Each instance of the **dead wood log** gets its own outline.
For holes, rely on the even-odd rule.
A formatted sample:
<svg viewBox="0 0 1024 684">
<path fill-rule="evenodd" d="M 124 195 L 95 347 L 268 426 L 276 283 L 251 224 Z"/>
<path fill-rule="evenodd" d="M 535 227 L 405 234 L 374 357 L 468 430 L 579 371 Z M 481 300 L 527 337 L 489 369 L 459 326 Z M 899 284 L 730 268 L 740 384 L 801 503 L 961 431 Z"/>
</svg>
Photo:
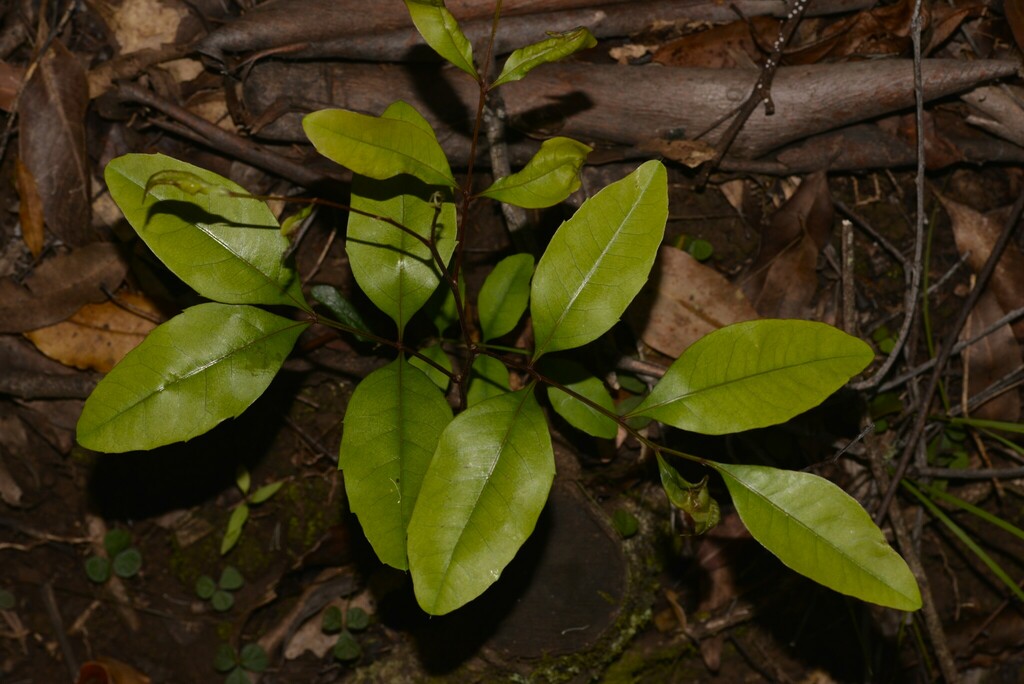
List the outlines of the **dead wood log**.
<svg viewBox="0 0 1024 684">
<path fill-rule="evenodd" d="M 585 141 L 637 146 L 653 138 L 665 140 L 694 139 L 724 120 L 748 95 L 757 75 L 749 71 L 577 64 L 553 64 L 535 70 L 528 79 L 502 87 L 512 128 L 532 136 L 565 135 Z M 303 111 L 331 106 L 378 114 L 395 99 L 402 99 L 421 110 L 435 128 L 443 146 L 457 164 L 468 157 L 468 141 L 477 94 L 476 85 L 462 72 L 434 67 L 329 63 L 267 63 L 256 65 L 244 85 L 243 99 L 248 110 L 268 122 L 257 134 L 275 140 L 304 141 L 299 118 Z M 912 64 L 909 59 L 780 68 L 772 89 L 776 110 L 772 117 L 756 110 L 730 149 L 733 159 L 755 159 L 796 140 L 913 107 L 914 99 Z M 923 66 L 925 100 L 932 100 L 970 89 L 977 84 L 1014 74 L 1020 65 L 1012 61 L 926 60 Z M 713 144 L 722 127 L 703 138 Z M 273 113 L 290 108 L 294 109 L 278 117 Z"/>
<path fill-rule="evenodd" d="M 425 45 L 406 15 L 369 11 L 356 23 L 350 17 L 338 25 L 330 24 L 333 14 L 301 13 L 309 20 L 291 18 L 282 31 L 262 29 L 271 19 L 262 15 L 263 5 L 255 12 L 212 33 L 199 46 L 200 52 L 221 63 L 228 52 L 274 51 L 288 58 L 300 59 L 340 58 L 370 61 L 436 61 L 437 55 Z M 741 0 L 728 4 L 715 0 L 652 0 L 607 4 L 598 0 L 575 6 L 549 11 L 507 16 L 501 20 L 494 48 L 495 54 L 505 54 L 517 48 L 546 38 L 549 31 L 567 31 L 584 25 L 599 38 L 634 35 L 660 22 L 729 22 L 744 16 L 785 16 L 788 6 L 781 0 Z M 873 0 L 819 0 L 808 7 L 807 15 L 818 16 L 848 12 L 871 6 Z M 480 45 L 489 37 L 492 21 L 487 15 L 462 21 L 463 30 L 474 45 Z M 267 12 L 284 13 L 276 2 Z M 308 0 L 295 0 L 296 4 L 308 5 Z"/>
</svg>

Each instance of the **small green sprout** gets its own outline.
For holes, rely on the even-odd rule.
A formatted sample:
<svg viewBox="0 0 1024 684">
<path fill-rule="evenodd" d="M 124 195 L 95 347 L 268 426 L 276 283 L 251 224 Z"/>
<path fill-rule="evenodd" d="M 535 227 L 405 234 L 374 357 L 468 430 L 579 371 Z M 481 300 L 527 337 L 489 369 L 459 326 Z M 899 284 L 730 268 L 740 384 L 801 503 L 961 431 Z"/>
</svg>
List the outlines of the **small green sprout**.
<svg viewBox="0 0 1024 684">
<path fill-rule="evenodd" d="M 241 588 L 244 584 L 244 579 L 240 572 L 233 566 L 226 566 L 222 572 L 219 581 L 215 582 L 211 576 L 203 575 L 198 578 L 195 587 L 196 594 L 199 598 L 209 601 L 213 609 L 218 612 L 226 612 L 234 606 L 234 597 L 233 592 Z"/>
<path fill-rule="evenodd" d="M 138 574 L 141 568 L 142 558 L 140 551 L 135 547 L 131 545 L 131 534 L 124 529 L 115 529 L 109 531 L 104 538 L 104 548 L 106 556 L 95 555 L 88 558 L 85 564 L 86 573 L 90 580 L 98 584 L 102 584 L 110 578 L 112 573 L 122 578 L 131 578 Z"/>
</svg>

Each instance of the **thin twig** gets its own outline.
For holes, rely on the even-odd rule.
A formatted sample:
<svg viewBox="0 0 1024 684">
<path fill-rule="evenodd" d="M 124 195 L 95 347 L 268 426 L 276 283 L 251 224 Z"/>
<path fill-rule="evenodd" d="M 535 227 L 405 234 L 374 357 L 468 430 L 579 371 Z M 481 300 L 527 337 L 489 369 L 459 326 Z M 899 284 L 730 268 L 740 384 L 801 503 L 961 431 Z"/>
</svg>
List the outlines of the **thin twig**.
<svg viewBox="0 0 1024 684">
<path fill-rule="evenodd" d="M 846 216 L 859 228 L 868 234 L 871 238 L 878 243 L 905 268 L 907 267 L 907 260 L 900 250 L 877 231 L 862 217 L 855 212 L 843 202 L 838 200 L 833 200 L 833 206 Z"/>
<path fill-rule="evenodd" d="M 961 341 L 953 347 L 950 355 L 954 356 L 987 337 L 1004 326 L 1024 317 L 1024 306 L 1005 315 L 968 340 Z M 933 358 L 883 384 L 878 388 L 878 392 L 886 392 L 904 384 L 911 379 L 935 367 L 937 359 Z"/>
<path fill-rule="evenodd" d="M 59 608 L 51 582 L 45 582 L 40 587 L 40 594 L 48 617 L 65 663 L 73 681 L 77 680 L 79 673 L 79 663 L 65 631 Z"/>
<path fill-rule="evenodd" d="M 748 98 L 738 109 L 728 128 L 715 145 L 715 157 L 706 163 L 697 180 L 697 186 L 702 187 L 706 184 L 711 173 L 716 170 L 742 128 L 756 109 L 763 103 L 767 117 L 774 114 L 774 104 L 771 94 L 771 86 L 780 63 L 783 51 L 792 38 L 804 14 L 809 0 L 795 0 L 780 27 L 778 35 Z"/>
<path fill-rule="evenodd" d="M 1024 478 L 1024 467 L 1012 468 L 995 468 L 977 469 L 955 468 L 924 467 L 918 468 L 916 472 L 922 477 L 946 479 L 978 480 L 987 479 L 1011 479 Z"/>
<path fill-rule="evenodd" d="M 146 106 L 158 111 L 195 132 L 190 138 L 225 154 L 285 178 L 305 187 L 313 187 L 327 180 L 329 176 L 308 166 L 282 156 L 248 139 L 227 131 L 180 106 L 161 97 L 138 84 L 123 84 L 112 93 L 119 101 L 132 102 Z"/>
</svg>

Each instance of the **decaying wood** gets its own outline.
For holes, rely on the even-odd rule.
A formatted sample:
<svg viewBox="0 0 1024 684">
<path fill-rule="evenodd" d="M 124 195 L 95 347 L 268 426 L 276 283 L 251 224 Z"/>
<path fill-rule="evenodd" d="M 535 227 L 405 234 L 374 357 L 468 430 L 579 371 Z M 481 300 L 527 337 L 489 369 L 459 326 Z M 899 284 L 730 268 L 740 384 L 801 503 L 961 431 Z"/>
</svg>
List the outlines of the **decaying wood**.
<svg viewBox="0 0 1024 684">
<path fill-rule="evenodd" d="M 692 138 L 715 125 L 747 98 L 757 76 L 749 71 L 578 64 L 554 64 L 536 69 L 527 80 L 502 86 L 511 128 L 541 137 L 558 133 L 589 142 L 601 142 L 632 146 L 652 137 L 671 140 Z M 244 104 L 257 115 L 289 101 L 297 108 L 258 131 L 269 140 L 305 141 L 300 124 L 301 111 L 331 106 L 377 114 L 398 98 L 420 109 L 438 132 L 442 145 L 454 160 L 464 160 L 477 96 L 477 85 L 464 73 L 436 67 L 333 63 L 266 63 L 256 65 L 244 86 Z M 790 142 L 911 107 L 914 101 L 913 74 L 910 61 L 892 60 L 780 68 L 772 89 L 776 113 L 754 112 L 732 146 L 731 155 L 738 159 L 755 159 Z M 980 83 L 1015 74 L 1019 65 L 1012 61 L 927 60 L 923 66 L 925 99 L 930 100 L 970 89 Z M 706 140 L 714 144 L 717 131 Z"/>
<path fill-rule="evenodd" d="M 424 43 L 413 29 L 405 6 L 398 3 L 378 3 L 371 0 L 280 0 L 267 3 L 209 35 L 200 45 L 200 52 L 218 62 L 223 62 L 227 53 L 280 50 L 296 57 L 336 57 L 391 60 L 408 58 L 410 50 Z M 784 16 L 788 8 L 784 0 L 739 0 L 731 5 L 710 0 L 667 0 L 623 2 L 615 0 L 508 0 L 503 3 L 503 20 L 496 50 L 498 54 L 544 38 L 544 31 L 559 31 L 587 25 L 599 37 L 633 34 L 658 21 L 728 21 L 737 19 L 737 10 L 745 16 L 773 15 Z M 470 40 L 477 40 L 489 33 L 493 2 L 489 0 L 453 0 L 447 3 Z M 830 14 L 861 9 L 872 4 L 869 0 L 820 0 L 811 11 L 816 14 Z"/>
<path fill-rule="evenodd" d="M 255 13 L 215 31 L 201 43 L 200 51 L 217 61 L 223 61 L 225 52 L 272 51 L 288 58 L 340 58 L 370 61 L 436 61 L 438 57 L 427 46 L 406 16 L 379 15 L 375 4 L 373 11 L 365 11 L 366 31 L 355 31 L 353 22 L 347 18 L 340 25 L 327 27 L 318 15 L 310 15 L 306 22 L 290 20 L 296 30 L 264 32 L 260 27 L 268 21 Z M 547 37 L 547 32 L 559 32 L 585 26 L 599 39 L 637 34 L 652 26 L 672 23 L 736 21 L 740 16 L 786 16 L 787 4 L 778 0 L 740 0 L 728 4 L 713 0 L 648 0 L 623 3 L 588 2 L 570 8 L 567 2 L 559 10 L 506 16 L 501 20 L 494 47 L 495 54 L 503 54 Z M 853 11 L 871 6 L 870 0 L 824 0 L 810 4 L 807 14 L 819 16 Z M 461 22 L 461 27 L 473 45 L 479 45 L 490 36 L 492 20 L 487 13 Z M 311 36 L 325 34 L 323 39 L 313 40 Z"/>
</svg>

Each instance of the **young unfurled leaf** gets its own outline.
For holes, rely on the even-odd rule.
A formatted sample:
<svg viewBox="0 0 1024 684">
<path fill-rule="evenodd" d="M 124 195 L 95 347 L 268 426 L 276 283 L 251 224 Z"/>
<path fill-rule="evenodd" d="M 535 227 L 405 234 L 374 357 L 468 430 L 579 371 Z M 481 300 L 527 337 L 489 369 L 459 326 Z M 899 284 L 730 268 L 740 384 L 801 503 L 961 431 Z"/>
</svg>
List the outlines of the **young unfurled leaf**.
<svg viewBox="0 0 1024 684">
<path fill-rule="evenodd" d="M 232 511 L 225 534 L 222 540 L 220 550 L 221 555 L 228 553 L 237 543 L 248 519 L 250 511 L 249 506 L 243 502 Z"/>
<path fill-rule="evenodd" d="M 307 308 L 296 273 L 280 261 L 289 243 L 280 233 L 277 220 L 263 201 L 245 198 L 245 189 L 219 175 L 163 155 L 128 154 L 113 160 L 106 166 L 105 179 L 111 195 L 137 233 L 167 268 L 206 298 L 225 303 L 244 304 L 281 304 Z M 199 184 L 211 190 L 201 194 L 185 191 L 179 186 L 185 182 L 148 184 L 161 174 L 195 177 L 186 187 Z M 211 188 L 223 188 L 224 192 L 213 192 Z"/>
<path fill-rule="evenodd" d="M 351 328 L 368 332 L 372 332 L 358 311 L 341 293 L 338 289 L 332 286 L 320 284 L 310 287 L 310 293 L 316 301 L 327 307 L 336 318 L 339 323 L 343 323 Z M 363 342 L 369 342 L 369 338 L 353 333 L 356 339 Z"/>
<path fill-rule="evenodd" d="M 243 495 L 248 495 L 251 485 L 251 475 L 248 469 L 243 465 L 239 465 L 236 470 L 236 475 L 235 479 L 236 485 Z"/>
<path fill-rule="evenodd" d="M 308 138 L 322 155 L 362 176 L 383 180 L 402 174 L 409 174 L 429 185 L 457 187 L 446 157 L 430 127 L 414 109 L 404 102 L 396 102 L 388 108 L 392 116 L 373 117 L 341 109 L 320 110 L 307 115 L 303 118 L 303 127 Z M 413 116 L 418 117 L 419 122 L 412 121 Z"/>
<path fill-rule="evenodd" d="M 77 439 L 82 446 L 99 451 L 118 452 L 149 449 L 201 435 L 224 420 L 238 416 L 265 391 L 307 324 L 299 322 L 252 307 L 207 303 L 186 309 L 183 313 L 156 328 L 101 381 L 86 402 L 78 422 Z"/>
<path fill-rule="evenodd" d="M 453 15 L 445 7 L 443 0 L 404 0 L 414 24 L 426 43 L 447 61 L 467 73 L 475 79 L 480 79 L 473 63 L 472 46 L 462 31 Z"/>
<path fill-rule="evenodd" d="M 283 486 L 284 482 L 273 482 L 265 485 L 256 490 L 249 498 L 249 502 L 255 505 L 263 503 L 271 498 Z"/>
<path fill-rule="evenodd" d="M 478 297 L 478 308 L 483 341 L 500 337 L 511 331 L 516 325 L 527 307 L 530 293 L 530 282 L 534 268 L 534 257 L 529 254 L 515 254 L 501 260 L 485 280 Z"/>
<path fill-rule="evenodd" d="M 718 524 L 720 520 L 720 509 L 718 503 L 709 494 L 706 476 L 697 484 L 688 482 L 660 455 L 656 453 L 661 481 L 670 502 L 675 506 L 686 513 L 693 525 L 692 529 L 695 534 L 703 534 Z"/>
<path fill-rule="evenodd" d="M 479 195 L 525 208 L 547 208 L 563 201 L 580 187 L 579 172 L 592 148 L 569 138 L 557 137 L 543 142 L 537 154 L 518 172 L 497 180 Z"/>
<path fill-rule="evenodd" d="M 873 352 L 867 344 L 828 325 L 811 321 L 763 319 L 730 325 L 706 335 L 684 351 L 646 399 L 628 415 L 649 417 L 678 428 L 704 434 L 727 434 L 781 423 L 819 404 L 867 366 L 873 358 Z"/>
<path fill-rule="evenodd" d="M 451 612 L 477 597 L 494 582 L 532 532 L 547 499 L 554 474 L 554 456 L 546 421 L 531 387 L 483 401 L 456 417 L 444 430 L 424 480 L 409 526 L 409 563 L 418 602 L 423 609 L 434 616 Z"/>
<path fill-rule="evenodd" d="M 351 510 L 357 515 L 368 540 L 382 562 L 400 569 L 407 569 L 406 532 L 423 478 L 442 432 L 452 418 L 451 409 L 440 390 L 419 370 L 400 358 L 375 371 L 362 380 L 353 393 L 346 411 L 339 458 Z"/>
<path fill-rule="evenodd" d="M 915 578 L 902 558 L 887 544 L 883 535 L 866 511 L 851 497 L 831 482 L 810 473 L 781 470 L 763 466 L 719 464 L 709 464 L 721 473 L 741 519 L 755 539 L 793 570 L 831 589 L 873 603 L 906 611 L 913 611 L 921 608 L 921 597 Z"/>
<path fill-rule="evenodd" d="M 144 191 L 144 195 L 148 196 L 153 188 L 163 185 L 173 186 L 188 194 L 196 195 L 201 194 L 230 196 L 233 192 L 225 185 L 208 182 L 196 173 L 184 170 L 163 170 L 155 173 L 147 180 Z"/>
<path fill-rule="evenodd" d="M 420 354 L 429 358 L 446 370 L 448 374 L 442 372 L 419 357 L 410 357 L 409 363 L 420 370 L 443 391 L 447 390 L 450 380 L 452 369 L 451 361 L 446 353 L 439 344 L 434 344 L 418 350 Z"/>
<path fill-rule="evenodd" d="M 491 88 L 522 79 L 528 72 L 541 65 L 559 60 L 580 50 L 587 49 L 595 46 L 597 41 L 587 28 L 581 27 L 566 32 L 553 34 L 547 39 L 516 50 L 508 57 L 500 75 L 492 84 Z"/>
<path fill-rule="evenodd" d="M 501 361 L 491 356 L 481 355 L 474 361 L 470 375 L 467 391 L 467 406 L 473 406 L 487 399 L 507 393 L 510 389 L 510 377 L 508 369 Z"/>
<path fill-rule="evenodd" d="M 667 174 L 661 162 L 651 161 L 642 165 L 627 177 L 608 186 L 586 201 L 575 214 L 557 230 L 536 269 L 531 287 L 531 308 L 536 342 L 534 360 L 545 353 L 577 347 L 596 339 L 613 326 L 642 287 L 652 268 L 668 217 Z"/>
<path fill-rule="evenodd" d="M 619 427 L 615 421 L 572 396 L 553 386 L 548 386 L 547 393 L 553 409 L 575 428 L 593 436 L 606 439 L 614 439 Z M 566 359 L 559 359 L 544 365 L 544 372 L 567 388 L 590 400 L 614 414 L 616 410 L 612 399 L 602 381 L 592 375 L 581 365 Z"/>
<path fill-rule="evenodd" d="M 441 277 L 430 250 L 421 240 L 389 223 L 357 213 L 350 213 L 346 247 L 353 274 L 360 287 L 375 305 L 395 320 L 401 338 L 406 324 L 413 314 L 425 304 L 438 287 Z M 438 197 L 438 188 L 427 185 L 407 175 L 385 180 L 377 180 L 363 176 L 353 178 L 351 206 L 361 211 L 388 218 L 427 240 L 433 239 L 438 253 L 446 264 L 455 250 L 456 212 L 451 193 L 446 189 L 440 190 L 440 212 L 435 204 Z M 419 128 L 427 125 L 415 111 L 402 103 L 395 103 L 382 114 L 382 120 L 399 120 Z"/>
</svg>

